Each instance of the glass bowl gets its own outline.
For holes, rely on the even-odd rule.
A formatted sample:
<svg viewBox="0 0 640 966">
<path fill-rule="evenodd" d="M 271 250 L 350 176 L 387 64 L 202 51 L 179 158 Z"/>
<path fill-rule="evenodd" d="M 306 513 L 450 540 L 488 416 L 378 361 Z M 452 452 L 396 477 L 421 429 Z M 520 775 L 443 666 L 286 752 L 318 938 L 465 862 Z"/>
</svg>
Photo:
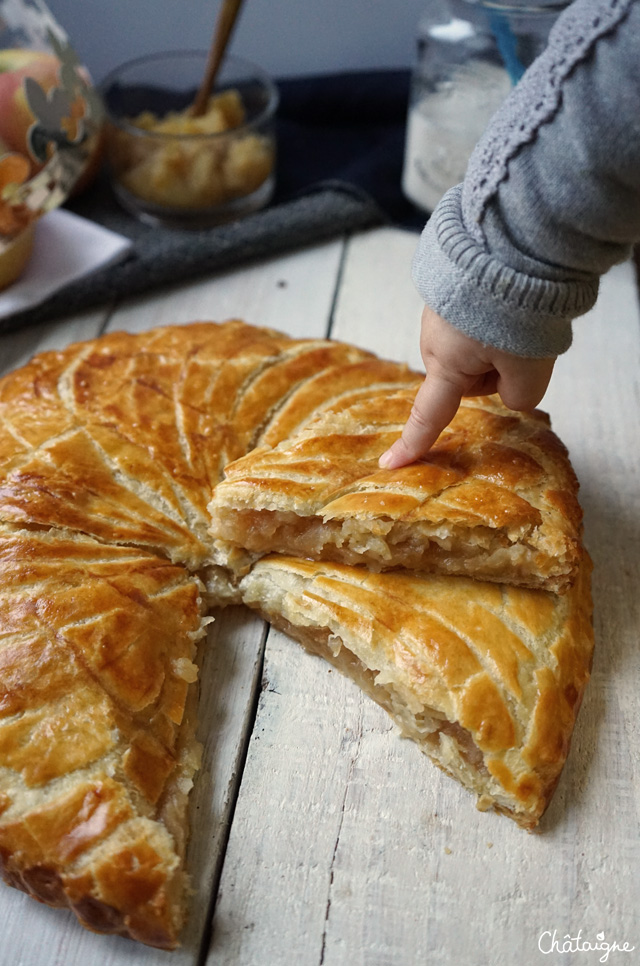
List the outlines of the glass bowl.
<svg viewBox="0 0 640 966">
<path fill-rule="evenodd" d="M 242 217 L 267 205 L 275 187 L 275 131 L 274 118 L 278 102 L 278 90 L 268 76 L 255 65 L 234 57 L 225 58 L 205 117 L 196 119 L 187 115 L 206 69 L 207 51 L 175 51 L 150 55 L 124 64 L 108 74 L 100 88 L 106 111 L 106 158 L 114 192 L 124 208 L 146 223 L 169 227 L 202 229 Z"/>
</svg>

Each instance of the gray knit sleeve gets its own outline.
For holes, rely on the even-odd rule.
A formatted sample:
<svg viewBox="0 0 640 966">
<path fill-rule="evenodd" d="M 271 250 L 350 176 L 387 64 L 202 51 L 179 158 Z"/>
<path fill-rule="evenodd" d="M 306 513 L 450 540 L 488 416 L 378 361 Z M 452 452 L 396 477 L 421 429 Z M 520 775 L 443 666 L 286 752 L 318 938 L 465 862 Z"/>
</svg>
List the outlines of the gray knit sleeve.
<svg viewBox="0 0 640 966">
<path fill-rule="evenodd" d="M 629 255 L 631 245 L 640 239 L 640 10 L 640 0 L 576 0 L 557 22 L 545 52 L 538 58 L 493 119 L 471 158 L 464 184 L 449 191 L 426 224 L 414 262 L 414 280 L 425 302 L 459 329 L 482 342 L 524 356 L 544 357 L 563 353 L 571 344 L 571 320 L 587 311 L 596 301 L 599 275 Z"/>
</svg>

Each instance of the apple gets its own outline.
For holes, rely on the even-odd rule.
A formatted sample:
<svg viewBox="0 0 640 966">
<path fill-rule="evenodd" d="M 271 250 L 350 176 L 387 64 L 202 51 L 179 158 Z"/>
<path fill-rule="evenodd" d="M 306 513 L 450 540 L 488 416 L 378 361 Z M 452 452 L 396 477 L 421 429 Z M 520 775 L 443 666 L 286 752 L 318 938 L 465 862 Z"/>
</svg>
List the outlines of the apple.
<svg viewBox="0 0 640 966">
<path fill-rule="evenodd" d="M 31 157 L 34 171 L 41 167 L 30 155 L 27 140 L 28 131 L 35 119 L 25 97 L 24 84 L 25 77 L 31 77 L 38 82 L 46 93 L 58 83 L 60 63 L 56 56 L 46 52 L 18 48 L 0 49 L 0 138 L 9 150 Z"/>
</svg>

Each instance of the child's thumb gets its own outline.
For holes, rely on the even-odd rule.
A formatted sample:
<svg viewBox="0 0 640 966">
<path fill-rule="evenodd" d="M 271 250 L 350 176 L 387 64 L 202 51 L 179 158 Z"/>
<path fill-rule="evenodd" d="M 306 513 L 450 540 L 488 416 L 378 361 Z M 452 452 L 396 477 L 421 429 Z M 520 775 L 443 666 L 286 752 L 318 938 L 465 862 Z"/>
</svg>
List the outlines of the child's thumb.
<svg viewBox="0 0 640 966">
<path fill-rule="evenodd" d="M 555 358 L 545 358 L 539 359 L 518 357 L 501 352 L 502 357 L 496 364 L 498 375 L 496 387 L 504 405 L 513 410 L 522 411 L 531 410 L 542 400 L 550 380 L 555 362 Z"/>
</svg>

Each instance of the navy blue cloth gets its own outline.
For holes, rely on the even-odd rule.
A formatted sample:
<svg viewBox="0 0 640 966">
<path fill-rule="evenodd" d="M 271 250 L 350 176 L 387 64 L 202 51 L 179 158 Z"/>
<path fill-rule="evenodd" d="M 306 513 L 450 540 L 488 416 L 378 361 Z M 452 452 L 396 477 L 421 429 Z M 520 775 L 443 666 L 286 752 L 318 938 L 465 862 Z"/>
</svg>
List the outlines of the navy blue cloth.
<svg viewBox="0 0 640 966">
<path fill-rule="evenodd" d="M 277 125 L 279 156 L 278 180 L 275 203 L 285 200 L 323 181 L 334 180 L 353 185 L 371 197 L 394 224 L 417 229 L 422 228 L 426 219 L 401 193 L 401 181 L 410 79 L 409 70 L 391 70 L 314 76 L 279 81 L 280 101 Z"/>
</svg>

